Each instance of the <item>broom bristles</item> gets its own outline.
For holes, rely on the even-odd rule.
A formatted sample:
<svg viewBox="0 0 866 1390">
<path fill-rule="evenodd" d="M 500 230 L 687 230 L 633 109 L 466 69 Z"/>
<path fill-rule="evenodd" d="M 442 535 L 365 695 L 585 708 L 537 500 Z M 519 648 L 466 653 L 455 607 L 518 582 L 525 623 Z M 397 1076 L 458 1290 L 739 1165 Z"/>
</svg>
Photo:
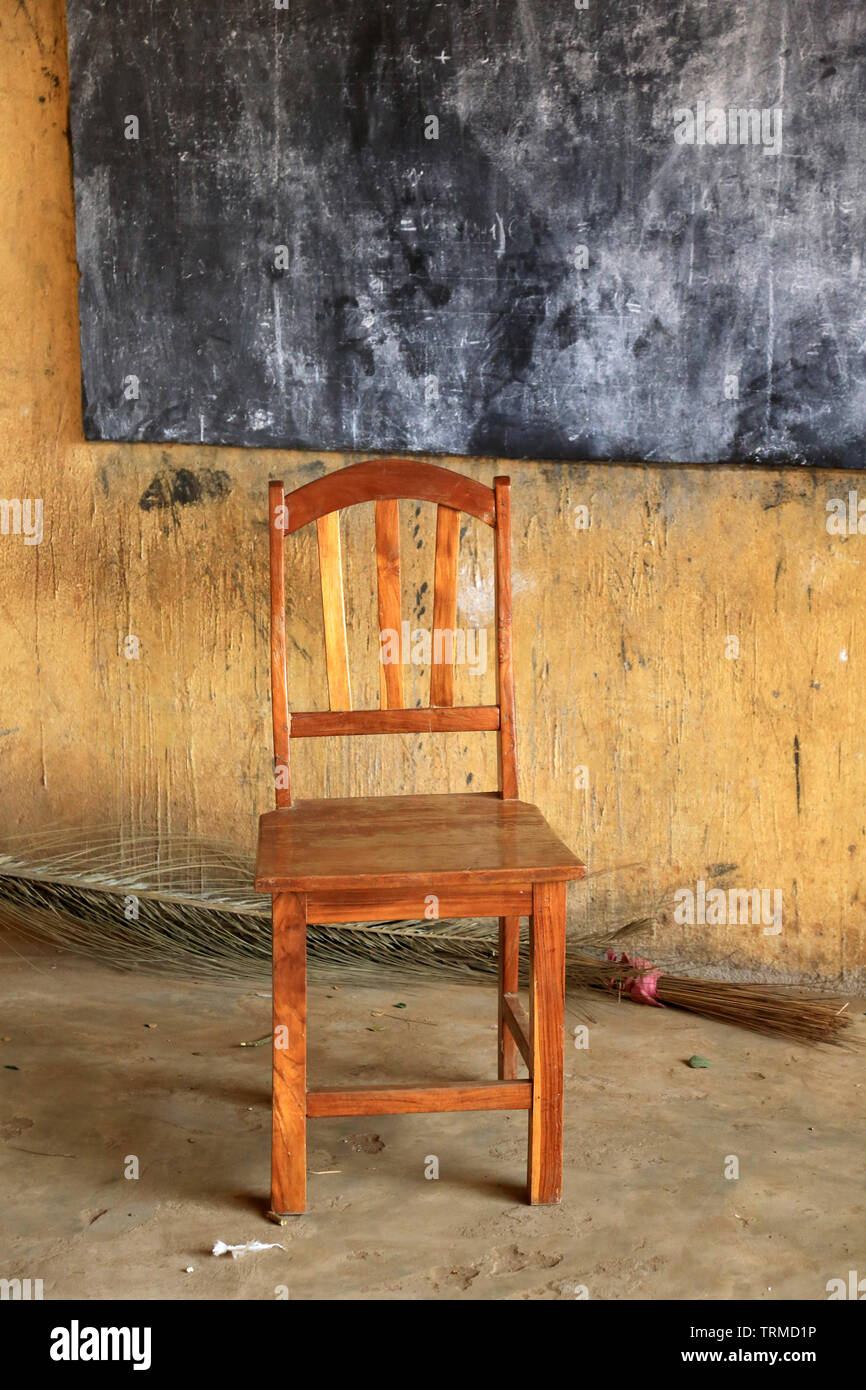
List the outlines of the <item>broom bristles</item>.
<svg viewBox="0 0 866 1390">
<path fill-rule="evenodd" d="M 656 996 L 660 1003 L 763 1033 L 809 1044 L 825 1042 L 837 1045 L 849 1040 L 842 1036 L 854 1021 L 846 1000 L 798 986 L 712 980 L 679 976 L 661 971 L 657 977 Z M 587 987 L 623 995 L 625 983 L 656 968 L 612 961 L 601 961 L 585 954 L 571 957 L 571 974 Z"/>
</svg>

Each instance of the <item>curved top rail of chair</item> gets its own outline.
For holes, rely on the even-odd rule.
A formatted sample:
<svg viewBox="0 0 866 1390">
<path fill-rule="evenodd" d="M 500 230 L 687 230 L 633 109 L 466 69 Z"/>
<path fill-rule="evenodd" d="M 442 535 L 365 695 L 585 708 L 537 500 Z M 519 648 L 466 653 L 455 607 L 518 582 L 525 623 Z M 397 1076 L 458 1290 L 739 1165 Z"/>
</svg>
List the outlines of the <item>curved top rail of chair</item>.
<svg viewBox="0 0 866 1390">
<path fill-rule="evenodd" d="M 390 458 L 358 463 L 338 470 L 301 486 L 285 496 L 288 513 L 285 533 L 290 534 L 334 511 L 370 500 L 407 499 L 437 503 L 472 515 L 491 527 L 495 526 L 495 495 L 492 489 L 466 476 L 438 466 L 408 459 Z"/>
</svg>

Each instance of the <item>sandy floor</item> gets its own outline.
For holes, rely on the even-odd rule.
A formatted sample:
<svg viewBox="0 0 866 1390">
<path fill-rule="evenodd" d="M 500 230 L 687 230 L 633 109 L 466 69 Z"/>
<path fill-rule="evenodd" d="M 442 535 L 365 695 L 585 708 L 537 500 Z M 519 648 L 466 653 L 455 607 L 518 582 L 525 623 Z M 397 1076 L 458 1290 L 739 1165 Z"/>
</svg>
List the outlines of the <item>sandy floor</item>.
<svg viewBox="0 0 866 1390">
<path fill-rule="evenodd" d="M 599 1000 L 586 1051 L 567 1045 L 566 1166 L 562 1206 L 531 1209 L 523 1201 L 527 1117 L 500 1113 L 311 1121 L 308 1214 L 283 1230 L 264 1219 L 269 1175 L 269 1047 L 240 1048 L 269 1031 L 269 1005 L 253 985 L 213 986 L 127 975 L 20 943 L 3 957 L 0 1071 L 0 1277 L 42 1278 L 45 1297 L 270 1299 L 276 1297 L 347 1299 L 574 1299 L 583 1288 L 592 1299 L 825 1298 L 828 1279 L 866 1271 L 866 1182 L 864 1178 L 864 1066 L 862 1056 L 810 1051 L 676 1013 Z M 493 1078 L 497 1051 L 491 986 L 313 984 L 309 1033 L 311 1083 Z M 286 1247 L 232 1259 L 209 1253 L 216 1242 L 282 1241 Z M 696 1052 L 711 1061 L 709 1070 L 690 1070 L 685 1061 Z M 123 1176 L 130 1155 L 138 1158 L 139 1178 Z M 430 1155 L 438 1158 L 439 1180 L 426 1179 Z M 567 1031 L 582 1020 L 573 1002 Z M 740 1178 L 724 1177 L 734 1156 Z"/>
</svg>

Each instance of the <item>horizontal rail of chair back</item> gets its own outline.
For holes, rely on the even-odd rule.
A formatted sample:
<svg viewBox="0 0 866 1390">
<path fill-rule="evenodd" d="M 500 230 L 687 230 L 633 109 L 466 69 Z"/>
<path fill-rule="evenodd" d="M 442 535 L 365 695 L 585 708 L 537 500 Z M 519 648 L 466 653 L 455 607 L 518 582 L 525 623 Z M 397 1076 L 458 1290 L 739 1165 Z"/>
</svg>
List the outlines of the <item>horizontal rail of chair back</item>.
<svg viewBox="0 0 866 1390">
<path fill-rule="evenodd" d="M 445 708 L 424 708 L 336 711 L 290 712 L 290 737 L 295 738 L 334 736 L 347 736 L 398 733 L 471 732 L 497 731 L 500 727 L 500 710 L 497 705 L 487 706 L 461 706 Z"/>
<path fill-rule="evenodd" d="M 336 471 L 286 494 L 280 481 L 270 483 L 271 641 L 275 761 L 278 773 L 277 804 L 291 804 L 290 790 L 280 796 L 280 768 L 287 784 L 289 738 L 384 733 L 498 731 L 500 749 L 500 786 L 503 796 L 516 797 L 510 561 L 510 481 L 506 478 L 495 478 L 493 488 L 439 466 L 407 460 L 389 459 L 361 463 Z M 402 632 L 399 503 L 402 499 L 435 503 L 437 510 L 432 630 L 434 657 L 431 663 L 429 708 L 406 708 L 401 662 L 382 659 L 380 663 L 380 709 L 353 710 L 349 670 L 339 512 L 345 508 L 368 501 L 374 503 L 379 634 Z M 494 529 L 494 573 L 496 588 L 497 704 L 481 706 L 454 706 L 454 692 L 460 516 L 463 511 Z M 285 624 L 285 537 L 316 522 L 329 705 L 328 712 L 289 712 Z"/>
</svg>

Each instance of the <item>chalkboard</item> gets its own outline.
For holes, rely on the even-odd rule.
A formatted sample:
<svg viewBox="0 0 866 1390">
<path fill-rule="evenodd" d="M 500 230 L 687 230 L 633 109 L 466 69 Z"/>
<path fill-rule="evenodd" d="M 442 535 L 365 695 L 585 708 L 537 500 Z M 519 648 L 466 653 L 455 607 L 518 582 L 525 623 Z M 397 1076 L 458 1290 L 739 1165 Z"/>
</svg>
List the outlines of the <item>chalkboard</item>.
<svg viewBox="0 0 866 1390">
<path fill-rule="evenodd" d="M 87 438 L 525 457 L 863 466 L 866 431 L 866 5 L 850 0 L 566 0 L 222 0 L 213 4 L 156 0 L 68 0 L 84 424 Z"/>
</svg>

